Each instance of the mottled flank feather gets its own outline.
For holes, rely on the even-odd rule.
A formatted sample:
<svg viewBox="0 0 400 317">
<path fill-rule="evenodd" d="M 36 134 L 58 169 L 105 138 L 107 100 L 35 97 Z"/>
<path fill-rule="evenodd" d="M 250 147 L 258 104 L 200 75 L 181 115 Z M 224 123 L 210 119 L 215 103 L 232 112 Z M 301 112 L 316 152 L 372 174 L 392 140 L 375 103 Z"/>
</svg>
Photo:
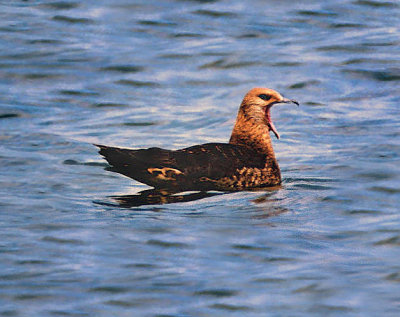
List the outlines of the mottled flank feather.
<svg viewBox="0 0 400 317">
<path fill-rule="evenodd" d="M 269 115 L 269 109 L 274 104 L 289 101 L 273 90 L 264 88 L 257 88 L 250 91 L 245 97 L 239 110 L 238 117 L 229 144 L 221 143 L 211 143 L 194 146 L 178 150 L 169 150 L 158 148 L 141 149 L 137 150 L 97 145 L 100 149 L 99 153 L 106 159 L 111 166 L 111 170 L 157 188 L 178 190 L 220 190 L 227 191 L 279 185 L 281 181 L 280 170 L 273 151 L 269 131 L 271 130 L 279 137 Z"/>
</svg>

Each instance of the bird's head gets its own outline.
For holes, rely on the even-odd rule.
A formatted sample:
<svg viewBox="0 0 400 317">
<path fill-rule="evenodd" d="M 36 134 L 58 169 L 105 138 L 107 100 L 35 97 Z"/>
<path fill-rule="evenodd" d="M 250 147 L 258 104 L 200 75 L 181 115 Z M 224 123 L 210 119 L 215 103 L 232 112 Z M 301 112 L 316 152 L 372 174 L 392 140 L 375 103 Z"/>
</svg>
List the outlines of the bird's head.
<svg viewBox="0 0 400 317">
<path fill-rule="evenodd" d="M 274 90 L 266 88 L 253 88 L 246 94 L 242 102 L 240 109 L 245 117 L 261 122 L 268 125 L 270 131 L 272 131 L 278 139 L 280 138 L 279 134 L 276 129 L 272 121 L 270 111 L 271 107 L 276 104 L 285 103 L 292 103 L 298 106 L 299 104 L 296 100 L 284 98 L 281 94 Z"/>
</svg>

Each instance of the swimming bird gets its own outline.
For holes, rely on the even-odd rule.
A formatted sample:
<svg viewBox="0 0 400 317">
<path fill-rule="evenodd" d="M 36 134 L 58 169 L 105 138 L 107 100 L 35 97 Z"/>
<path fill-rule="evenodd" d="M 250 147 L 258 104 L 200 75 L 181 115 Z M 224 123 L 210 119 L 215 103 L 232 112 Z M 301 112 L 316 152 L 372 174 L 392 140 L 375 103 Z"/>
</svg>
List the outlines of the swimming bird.
<svg viewBox="0 0 400 317">
<path fill-rule="evenodd" d="M 274 153 L 270 135 L 271 130 L 279 140 L 279 134 L 272 121 L 270 110 L 273 105 L 287 103 L 299 104 L 296 100 L 284 98 L 281 94 L 274 90 L 266 88 L 253 88 L 245 96 L 240 106 L 235 124 L 230 138 L 229 143 L 210 143 L 193 146 L 177 150 L 170 150 L 154 147 L 146 149 L 132 149 L 113 147 L 95 144 L 100 149 L 99 153 L 103 156 L 111 166 L 111 170 L 129 177 L 158 189 L 168 189 L 176 191 L 197 190 L 205 191 L 210 190 L 233 191 L 263 187 L 276 186 L 281 183 L 281 175 L 279 166 Z"/>
</svg>

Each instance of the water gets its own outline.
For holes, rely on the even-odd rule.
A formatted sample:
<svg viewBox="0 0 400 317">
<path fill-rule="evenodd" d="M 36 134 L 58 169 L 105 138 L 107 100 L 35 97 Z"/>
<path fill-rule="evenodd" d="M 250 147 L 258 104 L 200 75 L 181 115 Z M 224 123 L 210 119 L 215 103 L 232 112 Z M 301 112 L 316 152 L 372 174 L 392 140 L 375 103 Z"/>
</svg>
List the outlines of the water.
<svg viewBox="0 0 400 317">
<path fill-rule="evenodd" d="M 399 3 L 393 0 L 263 1 L 50 1 L 1 1 L 0 40 L 0 315 L 5 316 L 231 316 L 398 316 L 400 312 L 400 163 L 400 96 Z M 157 204 L 135 207 L 119 206 L 111 196 L 132 195 L 149 187 L 105 170 L 105 164 L 91 142 L 117 146 L 178 148 L 206 142 L 227 142 L 241 100 L 246 91 L 255 86 L 267 86 L 301 102 L 301 108 L 282 106 L 271 111 L 282 138 L 273 142 L 285 182 L 281 189 L 263 192 L 238 192 L 171 204 Z"/>
</svg>

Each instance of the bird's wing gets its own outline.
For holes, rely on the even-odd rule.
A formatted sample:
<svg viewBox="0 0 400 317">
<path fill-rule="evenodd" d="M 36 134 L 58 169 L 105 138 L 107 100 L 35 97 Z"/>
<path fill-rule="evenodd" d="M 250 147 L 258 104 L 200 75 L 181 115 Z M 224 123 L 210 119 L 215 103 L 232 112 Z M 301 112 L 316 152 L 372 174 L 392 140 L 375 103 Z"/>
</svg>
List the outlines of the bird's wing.
<svg viewBox="0 0 400 317">
<path fill-rule="evenodd" d="M 161 187 L 159 186 L 184 187 L 185 183 L 196 183 L 199 179 L 204 178 L 215 180 L 231 175 L 238 169 L 245 167 L 255 167 L 262 168 L 265 163 L 265 156 L 258 154 L 247 147 L 229 144 L 217 143 L 207 143 L 209 144 L 198 145 L 175 151 L 158 148 L 154 148 L 135 150 L 97 145 L 100 149 L 99 153 L 104 156 L 108 163 L 112 166 L 112 170 L 152 186 Z"/>
<path fill-rule="evenodd" d="M 247 147 L 243 146 L 220 143 L 207 143 L 209 144 L 198 145 L 175 151 L 172 154 L 177 165 L 181 169 L 183 173 L 199 177 L 206 177 L 214 179 L 218 179 L 232 174 L 238 169 L 245 167 L 255 167 L 262 168 L 265 163 L 265 155 L 261 155 Z"/>
<path fill-rule="evenodd" d="M 111 170 L 137 180 L 144 183 L 154 185 L 148 180 L 151 179 L 152 172 L 155 173 L 156 169 L 161 169 L 167 167 L 172 167 L 173 162 L 171 161 L 170 156 L 172 151 L 154 147 L 152 148 L 136 150 L 123 148 L 113 147 L 95 144 L 100 149 L 99 153 L 104 157 L 111 166 Z"/>
</svg>

